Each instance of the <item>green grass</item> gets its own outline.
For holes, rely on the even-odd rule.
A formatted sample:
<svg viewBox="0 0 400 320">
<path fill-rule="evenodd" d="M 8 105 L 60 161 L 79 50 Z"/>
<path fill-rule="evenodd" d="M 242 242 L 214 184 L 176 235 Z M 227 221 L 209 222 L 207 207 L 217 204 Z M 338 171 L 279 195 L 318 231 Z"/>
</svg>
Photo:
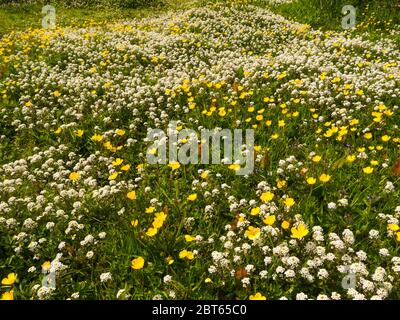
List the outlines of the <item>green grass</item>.
<svg viewBox="0 0 400 320">
<path fill-rule="evenodd" d="M 113 21 L 136 18 L 142 18 L 159 14 L 166 11 L 171 10 L 185 9 L 193 5 L 196 1 L 190 1 L 168 0 L 162 5 L 151 6 L 136 8 L 131 8 L 107 7 L 99 9 L 98 7 L 71 8 L 64 5 L 55 5 L 56 11 L 56 22 L 58 26 L 80 25 L 89 20 L 94 22 Z M 42 28 L 42 20 L 45 15 L 41 13 L 43 5 L 37 4 L 21 4 L 19 5 L 4 5 L 0 7 L 0 36 L 12 31 L 23 30 L 29 28 Z"/>
<path fill-rule="evenodd" d="M 274 7 L 274 12 L 296 21 L 310 25 L 314 28 L 324 30 L 342 31 L 342 20 L 343 16 L 341 12 L 344 5 L 352 4 L 356 9 L 356 27 L 352 32 L 366 35 L 372 40 L 376 40 L 382 38 L 382 36 L 388 36 L 400 44 L 400 35 L 389 36 L 387 31 L 400 26 L 400 1 L 396 0 L 369 1 L 362 0 L 349 1 L 343 0 L 297 0 L 290 4 L 286 4 Z M 264 1 L 254 0 L 254 4 L 263 5 Z"/>
</svg>

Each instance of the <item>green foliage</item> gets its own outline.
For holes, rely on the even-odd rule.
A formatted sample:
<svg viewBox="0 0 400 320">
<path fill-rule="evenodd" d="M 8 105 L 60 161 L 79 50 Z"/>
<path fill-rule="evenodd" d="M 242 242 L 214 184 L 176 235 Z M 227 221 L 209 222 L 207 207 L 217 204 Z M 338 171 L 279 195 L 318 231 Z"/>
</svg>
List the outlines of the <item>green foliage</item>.
<svg viewBox="0 0 400 320">
<path fill-rule="evenodd" d="M 108 7 L 131 8 L 148 7 L 158 5 L 156 6 L 162 5 L 162 0 L 54 0 L 50 1 L 40 0 L 0 0 L 0 5 L 10 5 L 33 4 L 48 4 L 59 5 L 67 7 L 78 8 L 101 7 Z"/>
</svg>

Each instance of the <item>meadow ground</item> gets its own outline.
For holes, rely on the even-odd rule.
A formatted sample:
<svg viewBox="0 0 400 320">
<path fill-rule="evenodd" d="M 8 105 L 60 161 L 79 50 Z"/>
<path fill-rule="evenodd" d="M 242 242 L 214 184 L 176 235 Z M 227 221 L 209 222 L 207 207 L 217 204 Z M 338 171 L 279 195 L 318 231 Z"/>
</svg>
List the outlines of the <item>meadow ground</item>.
<svg viewBox="0 0 400 320">
<path fill-rule="evenodd" d="M 0 6 L 0 189 L 0 294 L 4 299 L 399 299 L 400 259 L 400 190 L 399 118 L 400 70 L 399 28 L 396 2 L 391 1 L 388 6 L 358 5 L 356 29 L 342 30 L 340 4 L 317 1 L 171 1 L 159 7 L 128 9 L 56 7 L 56 29 L 41 28 L 41 4 Z M 191 130 L 252 129 L 255 137 L 254 149 L 243 144 L 243 154 L 255 153 L 255 170 L 245 176 L 236 174 L 245 163 L 224 157 L 220 164 L 149 164 L 149 155 L 158 155 L 146 135 L 154 128 L 173 134 Z M 189 146 L 205 145 L 194 134 L 180 138 L 175 145 L 182 151 Z"/>
</svg>

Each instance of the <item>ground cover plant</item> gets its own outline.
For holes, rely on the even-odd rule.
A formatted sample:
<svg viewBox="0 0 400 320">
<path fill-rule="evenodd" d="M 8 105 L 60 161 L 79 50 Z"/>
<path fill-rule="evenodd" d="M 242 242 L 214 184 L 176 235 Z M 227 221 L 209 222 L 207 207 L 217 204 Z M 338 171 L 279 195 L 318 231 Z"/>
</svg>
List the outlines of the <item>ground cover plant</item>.
<svg viewBox="0 0 400 320">
<path fill-rule="evenodd" d="M 99 19 L 48 29 L 38 27 L 9 29 L 6 25 L 0 43 L 0 289 L 2 299 L 373 299 L 399 299 L 400 196 L 399 65 L 398 26 L 386 20 L 372 29 L 343 30 L 329 27 L 330 21 L 320 28 L 318 18 L 312 18 L 305 24 L 296 21 L 287 8 L 299 5 L 296 1 L 201 1 L 192 5 L 150 14 L 146 10 L 135 13 L 146 17 L 113 16 L 104 11 Z M 202 164 L 186 165 L 177 162 L 154 165 L 147 162 L 150 143 L 146 137 L 151 128 L 176 133 L 189 128 L 198 131 L 204 128 L 218 131 L 225 128 L 254 130 L 255 169 L 250 175 L 236 175 L 241 163 Z M 182 149 L 196 139 L 192 136 L 178 140 L 177 147 Z"/>
</svg>

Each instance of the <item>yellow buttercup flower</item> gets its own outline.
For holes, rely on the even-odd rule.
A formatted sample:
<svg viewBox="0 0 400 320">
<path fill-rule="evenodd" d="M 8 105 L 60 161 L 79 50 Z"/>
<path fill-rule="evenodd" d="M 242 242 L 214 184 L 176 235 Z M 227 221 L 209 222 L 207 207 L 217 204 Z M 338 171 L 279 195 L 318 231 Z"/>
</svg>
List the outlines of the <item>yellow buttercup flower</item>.
<svg viewBox="0 0 400 320">
<path fill-rule="evenodd" d="M 103 136 L 99 134 L 96 134 L 92 136 L 91 139 L 93 141 L 97 142 L 101 142 L 103 140 Z"/>
<path fill-rule="evenodd" d="M 252 208 L 250 213 L 254 216 L 254 215 L 258 215 L 259 214 L 261 210 L 260 207 L 254 207 L 256 208 Z"/>
<path fill-rule="evenodd" d="M 322 174 L 321 176 L 320 174 L 319 180 L 324 183 L 328 182 L 331 178 L 331 176 L 327 174 Z"/>
<path fill-rule="evenodd" d="M 261 294 L 262 293 L 257 292 L 256 294 L 252 295 L 250 295 L 249 300 L 266 300 L 266 297 Z"/>
<path fill-rule="evenodd" d="M 292 198 L 289 197 L 287 198 L 283 201 L 284 205 L 290 208 L 291 207 L 295 204 L 295 200 Z"/>
<path fill-rule="evenodd" d="M 228 169 L 235 171 L 238 171 L 240 169 L 240 165 L 238 164 L 233 164 L 229 165 Z"/>
<path fill-rule="evenodd" d="M 209 174 L 207 171 L 203 171 L 205 172 L 202 172 L 200 176 L 201 176 L 202 179 L 207 179 Z"/>
<path fill-rule="evenodd" d="M 176 162 L 172 162 L 168 165 L 172 170 L 176 170 L 179 169 L 181 165 L 179 164 L 181 163 Z"/>
<path fill-rule="evenodd" d="M 191 242 L 195 240 L 196 238 L 192 236 L 188 235 L 185 235 L 184 237 L 186 242 Z"/>
<path fill-rule="evenodd" d="M 390 140 L 392 138 L 390 136 L 386 135 L 385 135 L 381 137 L 381 140 L 384 142 L 386 142 Z"/>
<path fill-rule="evenodd" d="M 264 202 L 268 202 L 272 201 L 273 197 L 274 199 L 274 195 L 273 193 L 268 191 L 269 192 L 266 192 L 262 193 L 261 197 L 259 198 Z"/>
<path fill-rule="evenodd" d="M 352 155 L 348 155 L 346 158 L 346 161 L 350 163 L 354 162 L 356 160 L 356 156 Z"/>
<path fill-rule="evenodd" d="M 249 226 L 247 230 L 245 231 L 245 235 L 248 239 L 253 240 L 258 239 L 261 233 L 259 228 L 254 228 L 256 227 Z"/>
<path fill-rule="evenodd" d="M 151 206 L 147 208 L 146 208 L 145 212 L 148 213 L 153 213 L 155 210 L 155 208 Z"/>
<path fill-rule="evenodd" d="M 282 222 L 281 227 L 286 230 L 287 229 L 290 227 L 290 223 L 289 222 L 285 220 L 285 221 Z"/>
<path fill-rule="evenodd" d="M 194 255 L 192 251 L 182 250 L 179 254 L 179 258 L 183 259 L 192 260 L 194 259 Z"/>
<path fill-rule="evenodd" d="M 51 268 L 51 263 L 50 261 L 46 261 L 41 265 L 43 266 L 41 266 L 43 270 L 47 270 Z"/>
<path fill-rule="evenodd" d="M 163 226 L 164 220 L 162 219 L 155 218 L 152 224 L 153 228 L 158 229 L 159 229 Z"/>
<path fill-rule="evenodd" d="M 134 191 L 130 191 L 132 192 L 127 193 L 127 198 L 131 200 L 135 200 L 136 198 L 136 192 Z"/>
<path fill-rule="evenodd" d="M 151 237 L 155 236 L 158 232 L 158 229 L 153 227 L 151 227 L 146 231 L 146 235 L 150 237 Z"/>
<path fill-rule="evenodd" d="M 309 232 L 305 225 L 304 224 L 300 224 L 297 228 L 293 227 L 292 229 L 291 227 L 291 237 L 297 239 L 301 239 L 306 236 Z"/>
<path fill-rule="evenodd" d="M 78 137 L 82 137 L 84 133 L 84 131 L 80 129 L 75 131 L 75 135 Z"/>
<path fill-rule="evenodd" d="M 277 188 L 280 189 L 284 187 L 285 187 L 286 183 L 286 181 L 284 180 L 279 180 L 278 178 L 277 183 Z"/>
<path fill-rule="evenodd" d="M 388 226 L 389 230 L 394 231 L 398 231 L 400 229 L 399 225 L 395 224 L 388 224 Z"/>
<path fill-rule="evenodd" d="M 125 134 L 125 130 L 119 129 L 116 131 L 116 134 L 119 136 L 124 136 Z"/>
<path fill-rule="evenodd" d="M 10 292 L 6 292 L 1 295 L 1 299 L 0 300 L 14 300 L 14 298 L 13 291 L 8 291 Z"/>
<path fill-rule="evenodd" d="M 112 165 L 116 167 L 121 165 L 122 164 L 124 160 L 120 158 L 117 158 L 116 160 L 112 162 Z"/>
<path fill-rule="evenodd" d="M 1 283 L 3 285 L 13 285 L 16 280 L 17 277 L 15 273 L 12 273 L 8 274 L 7 278 L 4 278 Z"/>
<path fill-rule="evenodd" d="M 276 216 L 274 215 L 268 215 L 270 216 L 266 216 L 263 221 L 266 225 L 271 225 L 271 226 L 275 223 L 276 219 Z"/>
<path fill-rule="evenodd" d="M 312 161 L 317 163 L 321 161 L 322 157 L 318 155 L 316 155 L 312 157 Z"/>
<path fill-rule="evenodd" d="M 143 257 L 139 257 L 137 258 L 136 258 L 131 261 L 131 265 L 132 269 L 137 270 L 139 270 L 143 268 L 144 266 L 145 261 Z"/>
<path fill-rule="evenodd" d="M 317 180 L 313 177 L 310 177 L 306 179 L 307 183 L 307 184 L 312 185 L 314 185 L 315 184 Z"/>
<path fill-rule="evenodd" d="M 112 174 L 111 174 L 108 179 L 111 181 L 116 180 L 119 174 L 120 173 L 116 172 Z"/>
<path fill-rule="evenodd" d="M 197 194 L 195 193 L 190 195 L 187 197 L 188 202 L 189 201 L 195 201 L 197 198 Z"/>
<path fill-rule="evenodd" d="M 372 167 L 365 167 L 364 169 L 363 167 L 363 172 L 366 174 L 371 174 L 374 170 L 374 168 Z"/>
<path fill-rule="evenodd" d="M 131 225 L 134 227 L 137 227 L 139 223 L 139 220 L 137 219 L 135 219 L 131 221 Z"/>
</svg>

